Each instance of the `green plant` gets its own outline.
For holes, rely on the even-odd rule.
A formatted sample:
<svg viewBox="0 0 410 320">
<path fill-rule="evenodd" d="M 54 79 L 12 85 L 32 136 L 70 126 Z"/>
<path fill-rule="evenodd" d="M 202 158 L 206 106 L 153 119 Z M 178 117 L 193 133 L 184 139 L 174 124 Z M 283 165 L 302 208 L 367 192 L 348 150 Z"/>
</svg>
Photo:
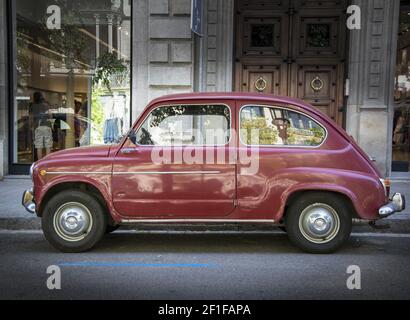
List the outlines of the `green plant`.
<svg viewBox="0 0 410 320">
<path fill-rule="evenodd" d="M 266 121 L 265 117 L 259 117 L 249 120 L 245 120 L 241 121 L 241 135 L 242 141 L 244 141 L 249 145 L 253 144 L 258 145 L 256 144 L 265 145 L 273 145 L 277 143 L 278 136 L 278 132 L 272 127 L 268 127 Z"/>
<path fill-rule="evenodd" d="M 103 137 L 104 110 L 103 105 L 101 101 L 101 97 L 102 93 L 99 89 L 93 91 L 92 97 L 91 112 L 91 120 L 93 129 L 91 136 L 91 143 L 94 144 L 98 144 L 102 143 Z"/>
<path fill-rule="evenodd" d="M 22 74 L 26 72 L 29 73 L 31 69 L 31 64 L 32 54 L 29 47 L 29 39 L 28 35 L 31 31 L 25 27 L 17 26 L 16 35 L 16 64 L 15 62 L 17 72 Z"/>
<path fill-rule="evenodd" d="M 98 85 L 101 81 L 105 86 L 109 92 L 112 92 L 110 82 L 110 78 L 112 75 L 119 74 L 126 72 L 127 68 L 123 61 L 117 58 L 116 54 L 107 52 L 101 55 L 97 60 L 96 68 L 95 73 L 93 77 L 93 85 Z"/>
</svg>

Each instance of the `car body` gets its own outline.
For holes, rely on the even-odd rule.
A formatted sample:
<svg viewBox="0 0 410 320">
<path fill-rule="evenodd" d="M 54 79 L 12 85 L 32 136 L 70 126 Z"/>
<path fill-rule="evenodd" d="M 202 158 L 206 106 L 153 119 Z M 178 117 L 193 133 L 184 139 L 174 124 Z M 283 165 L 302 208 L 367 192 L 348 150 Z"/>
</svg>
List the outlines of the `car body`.
<svg viewBox="0 0 410 320">
<path fill-rule="evenodd" d="M 33 188 L 23 194 L 23 205 L 31 212 L 35 212 L 43 221 L 43 228 L 47 238 L 54 246 L 63 251 L 83 251 L 91 248 L 103 234 L 103 230 L 93 231 L 101 223 L 111 228 L 125 224 L 156 223 L 261 223 L 285 226 L 292 241 L 308 252 L 330 252 L 336 250 L 350 234 L 352 218 L 371 222 L 403 210 L 405 206 L 404 196 L 396 194 L 389 200 L 390 182 L 383 179 L 373 163 L 346 132 L 320 111 L 300 100 L 269 95 L 242 93 L 191 93 L 165 96 L 152 101 L 119 144 L 76 148 L 53 153 L 32 165 Z M 202 162 L 193 156 L 195 147 L 203 152 Z M 209 138 L 202 132 L 206 130 L 216 132 L 225 132 Z M 257 169 L 251 172 L 253 151 L 257 160 Z M 154 154 L 164 160 L 164 154 L 171 158 L 166 161 L 153 161 Z M 85 234 L 77 238 L 69 236 L 79 230 Z M 97 223 L 94 211 L 101 211 Z M 66 205 L 72 192 L 77 195 Z M 215 161 L 205 161 L 204 153 Z M 92 240 L 86 241 L 90 232 Z M 184 161 L 172 161 L 182 157 Z"/>
</svg>

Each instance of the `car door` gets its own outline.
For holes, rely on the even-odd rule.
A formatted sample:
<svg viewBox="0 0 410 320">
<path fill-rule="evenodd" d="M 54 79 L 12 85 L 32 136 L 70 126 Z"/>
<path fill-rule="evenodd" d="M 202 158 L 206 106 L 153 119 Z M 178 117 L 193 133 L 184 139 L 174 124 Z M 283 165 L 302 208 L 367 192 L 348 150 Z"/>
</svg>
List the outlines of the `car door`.
<svg viewBox="0 0 410 320">
<path fill-rule="evenodd" d="M 150 107 L 140 119 L 135 128 L 135 144 L 128 138 L 120 149 L 113 164 L 112 190 L 113 204 L 118 213 L 124 217 L 139 218 L 149 217 L 178 218 L 211 218 L 227 216 L 234 210 L 234 202 L 236 198 L 236 168 L 234 157 L 236 139 L 232 138 L 230 131 L 234 115 L 234 102 L 226 101 L 221 103 L 207 102 L 186 104 L 156 105 Z"/>
<path fill-rule="evenodd" d="M 239 129 L 238 148 L 238 182 L 237 193 L 240 210 L 261 218 L 271 218 L 276 213 L 274 208 L 279 208 L 282 202 L 280 191 L 287 182 L 276 178 L 279 173 L 288 168 L 305 167 L 307 163 L 319 163 L 317 149 L 324 141 L 326 134 L 325 129 L 309 116 L 293 109 L 291 105 L 283 105 L 274 103 L 265 105 L 249 101 L 238 102 L 239 113 L 236 124 Z M 245 156 L 252 153 L 251 158 Z"/>
</svg>

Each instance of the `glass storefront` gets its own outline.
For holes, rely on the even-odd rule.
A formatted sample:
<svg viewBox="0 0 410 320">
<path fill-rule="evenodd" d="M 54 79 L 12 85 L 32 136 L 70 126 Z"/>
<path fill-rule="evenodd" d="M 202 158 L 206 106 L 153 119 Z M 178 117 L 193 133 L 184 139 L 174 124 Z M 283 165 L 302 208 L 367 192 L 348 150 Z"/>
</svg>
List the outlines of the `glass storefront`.
<svg viewBox="0 0 410 320">
<path fill-rule="evenodd" d="M 12 154 L 13 164 L 30 164 L 48 153 L 69 148 L 94 144 L 114 143 L 128 130 L 130 123 L 130 71 L 131 49 L 131 15 L 130 0 L 17 0 L 12 2 L 14 54 L 14 103 L 11 107 L 13 119 L 13 147 Z"/>
<path fill-rule="evenodd" d="M 397 55 L 394 101 L 393 131 L 392 134 L 392 172 L 410 172 L 410 6 L 406 2 L 402 2 L 400 13 Z"/>
</svg>

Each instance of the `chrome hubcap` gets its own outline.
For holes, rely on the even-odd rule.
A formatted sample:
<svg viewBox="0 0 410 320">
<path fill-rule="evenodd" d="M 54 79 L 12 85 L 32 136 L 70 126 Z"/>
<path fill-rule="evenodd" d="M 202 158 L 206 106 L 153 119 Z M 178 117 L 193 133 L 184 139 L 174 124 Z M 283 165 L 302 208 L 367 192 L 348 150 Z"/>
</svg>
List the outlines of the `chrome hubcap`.
<svg viewBox="0 0 410 320">
<path fill-rule="evenodd" d="M 90 212 L 87 207 L 80 203 L 75 202 L 71 202 L 62 205 L 57 210 L 53 222 L 55 230 L 59 236 L 65 240 L 74 242 L 75 241 L 79 241 L 85 238 L 90 231 L 92 227 L 92 217 Z"/>
<path fill-rule="evenodd" d="M 337 234 L 340 228 L 340 221 L 339 217 L 337 213 L 333 208 L 328 205 L 320 203 L 316 203 L 309 206 L 303 210 L 300 216 L 299 221 L 299 227 L 302 234 L 306 239 L 314 243 L 326 243 L 332 240 Z"/>
</svg>

